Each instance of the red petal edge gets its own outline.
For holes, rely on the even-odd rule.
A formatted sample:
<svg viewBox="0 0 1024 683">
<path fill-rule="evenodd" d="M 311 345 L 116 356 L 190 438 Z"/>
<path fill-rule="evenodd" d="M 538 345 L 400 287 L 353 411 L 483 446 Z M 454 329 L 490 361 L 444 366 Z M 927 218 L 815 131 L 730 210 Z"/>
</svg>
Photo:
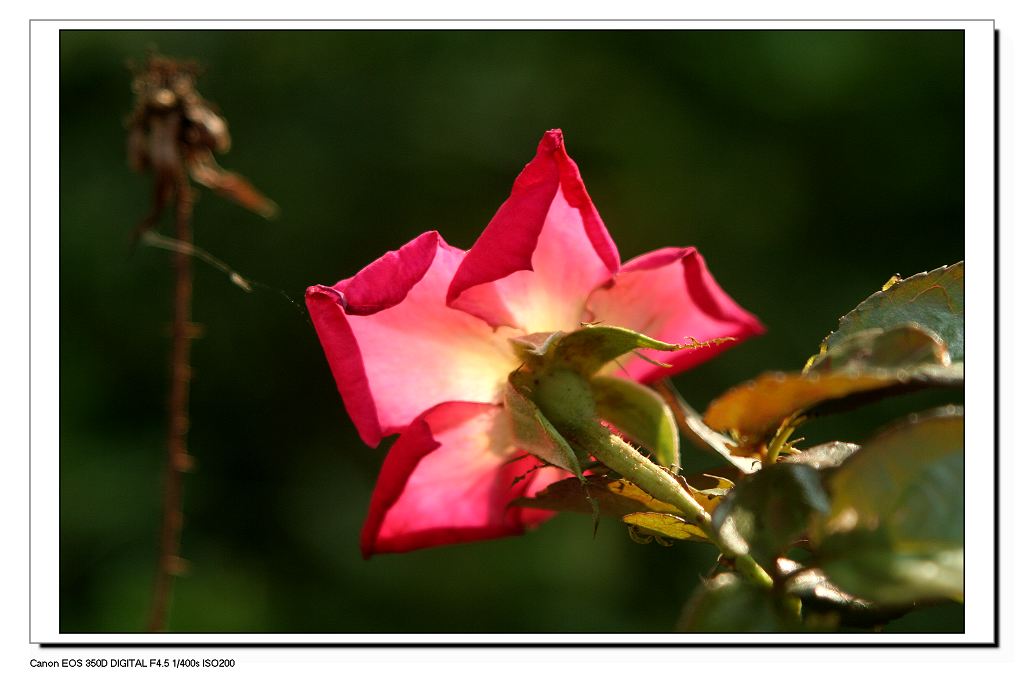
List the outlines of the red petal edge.
<svg viewBox="0 0 1024 683">
<path fill-rule="evenodd" d="M 615 273 L 621 264 L 617 248 L 588 195 L 576 164 L 567 154 L 561 129 L 553 129 L 546 132 L 539 143 L 535 158 L 527 164 L 514 183 L 510 196 L 501 206 L 467 255 L 454 277 L 447 293 L 447 303 L 451 306 L 466 289 L 498 280 L 515 272 L 532 269 L 532 256 L 548 212 L 560 185 L 566 201 L 580 212 L 586 234 L 593 248 L 610 272 Z"/>
<path fill-rule="evenodd" d="M 346 408 L 364 442 L 374 448 L 378 445 L 383 435 L 357 342 L 342 310 L 351 315 L 369 315 L 401 303 L 413 286 L 419 282 L 432 264 L 439 246 L 448 247 L 435 230 L 420 235 L 397 250 L 389 252 L 364 268 L 351 278 L 339 282 L 332 287 L 316 284 L 306 290 L 306 304 Z"/>
</svg>

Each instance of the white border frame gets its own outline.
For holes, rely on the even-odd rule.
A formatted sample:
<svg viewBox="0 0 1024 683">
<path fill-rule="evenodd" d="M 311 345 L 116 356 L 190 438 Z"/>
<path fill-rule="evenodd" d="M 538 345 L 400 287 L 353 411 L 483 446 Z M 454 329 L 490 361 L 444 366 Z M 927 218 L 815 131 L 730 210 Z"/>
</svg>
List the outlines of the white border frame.
<svg viewBox="0 0 1024 683">
<path fill-rule="evenodd" d="M 710 634 L 235 634 L 60 634 L 59 625 L 58 413 L 58 307 L 51 304 L 59 300 L 58 215 L 59 30 L 64 29 L 210 29 L 323 28 L 346 29 L 538 28 L 723 29 L 963 29 L 965 38 L 965 161 L 966 289 L 967 347 L 970 353 L 966 382 L 966 440 L 973 458 L 967 470 L 965 634 L 770 634 L 743 636 L 741 644 L 857 644 L 873 646 L 903 644 L 990 644 L 994 642 L 995 584 L 991 565 L 971 558 L 995 557 L 992 488 L 994 477 L 995 436 L 993 432 L 995 359 L 993 347 L 995 278 L 994 244 L 994 24 L 990 21 L 522 21 L 367 21 L 294 21 L 33 21 L 30 26 L 31 42 L 31 266 L 31 464 L 31 615 L 30 638 L 32 643 L 135 643 L 139 644 L 210 643 L 462 644 L 712 644 L 736 641 L 735 637 Z"/>
</svg>

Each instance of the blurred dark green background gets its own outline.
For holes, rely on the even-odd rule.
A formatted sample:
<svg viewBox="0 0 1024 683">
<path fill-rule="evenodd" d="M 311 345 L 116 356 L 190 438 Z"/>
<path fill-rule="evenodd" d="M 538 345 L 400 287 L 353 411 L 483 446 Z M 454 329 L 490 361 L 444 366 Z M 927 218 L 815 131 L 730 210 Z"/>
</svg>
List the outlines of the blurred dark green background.
<svg viewBox="0 0 1024 683">
<path fill-rule="evenodd" d="M 662 246 L 698 245 L 722 286 L 765 322 L 770 332 L 675 380 L 682 392 L 701 409 L 714 395 L 764 369 L 798 369 L 841 315 L 897 272 L 908 275 L 963 258 L 963 41 L 961 32 L 673 31 L 65 32 L 61 34 L 60 85 L 60 405 L 61 459 L 60 620 L 62 632 L 140 630 L 145 622 L 155 562 L 161 483 L 171 277 L 166 253 L 146 248 L 129 257 L 127 234 L 148 208 L 151 180 L 127 170 L 123 121 L 132 104 L 126 59 L 142 60 L 148 47 L 200 61 L 208 68 L 198 87 L 228 118 L 235 145 L 221 163 L 246 175 L 282 207 L 280 219 L 270 224 L 204 191 L 195 211 L 196 242 L 269 289 L 247 295 L 212 268 L 196 264 L 194 318 L 206 331 L 194 348 L 191 448 L 199 467 L 187 480 L 183 554 L 192 570 L 177 584 L 170 621 L 173 630 L 310 632 L 671 631 L 683 602 L 714 557 L 707 547 L 635 545 L 612 519 L 591 539 L 589 518 L 564 515 L 524 537 L 361 560 L 357 538 L 385 446 L 374 452 L 359 441 L 341 403 L 310 323 L 277 289 L 299 302 L 307 284 L 334 282 L 426 230 L 438 228 L 450 243 L 467 249 L 502 201 L 545 129 L 561 127 L 590 192 L 625 259 Z M 901 399 L 808 427 L 808 443 L 833 438 L 859 440 L 896 416 L 942 398 L 932 395 Z M 895 622 L 892 630 L 962 630 L 962 610 L 948 605 Z M 690 450 L 683 455 L 690 470 L 714 462 Z"/>
</svg>

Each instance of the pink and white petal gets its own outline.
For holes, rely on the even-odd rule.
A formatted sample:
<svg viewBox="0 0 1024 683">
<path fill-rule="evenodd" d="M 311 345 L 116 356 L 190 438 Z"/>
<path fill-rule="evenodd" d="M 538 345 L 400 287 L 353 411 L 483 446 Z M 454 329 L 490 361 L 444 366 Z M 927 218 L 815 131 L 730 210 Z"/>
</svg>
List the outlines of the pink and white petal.
<svg viewBox="0 0 1024 683">
<path fill-rule="evenodd" d="M 619 259 L 617 249 L 586 191 L 575 162 L 566 153 L 561 130 L 550 130 L 541 140 L 535 157 L 517 177 L 509 197 L 498 210 L 457 271 L 448 290 L 447 301 L 451 306 L 472 313 L 496 327 L 503 325 L 530 332 L 573 329 L 586 320 L 585 301 L 590 292 L 618 271 Z"/>
<path fill-rule="evenodd" d="M 533 469 L 541 462 L 531 456 L 517 458 L 510 436 L 508 418 L 502 407 L 485 404 L 445 403 L 430 409 L 409 425 L 392 447 L 385 460 L 371 500 L 369 513 L 361 534 L 361 548 L 365 558 L 377 553 L 402 552 L 433 546 L 483 540 L 518 534 L 551 515 L 524 516 L 524 509 L 509 505 L 512 500 L 526 494 L 538 474 L 552 468 Z"/>
<path fill-rule="evenodd" d="M 446 244 L 436 232 L 428 232 L 377 260 L 354 276 L 331 287 L 319 285 L 308 288 L 305 300 L 343 400 L 364 442 L 375 447 L 383 436 L 400 431 L 425 410 L 445 401 L 500 402 L 504 383 L 517 363 L 507 339 L 478 318 L 445 305 L 445 292 L 465 253 Z"/>
<path fill-rule="evenodd" d="M 612 281 L 592 294 L 588 306 L 597 322 L 629 328 L 663 341 L 685 344 L 692 338 L 703 341 L 732 336 L 735 341 L 709 347 L 668 352 L 645 352 L 646 356 L 672 365 L 665 369 L 635 356 L 621 360 L 623 367 L 620 374 L 641 382 L 650 382 L 685 370 L 709 359 L 741 341 L 764 332 L 764 327 L 756 317 L 737 304 L 717 283 L 707 268 L 703 258 L 694 247 L 663 249 L 643 255 L 626 263 Z"/>
</svg>

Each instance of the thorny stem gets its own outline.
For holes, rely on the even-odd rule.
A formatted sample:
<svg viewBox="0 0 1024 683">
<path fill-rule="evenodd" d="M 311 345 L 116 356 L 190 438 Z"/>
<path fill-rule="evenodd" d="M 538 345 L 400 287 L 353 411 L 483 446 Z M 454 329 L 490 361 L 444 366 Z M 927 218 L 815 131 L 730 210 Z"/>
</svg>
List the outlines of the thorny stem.
<svg viewBox="0 0 1024 683">
<path fill-rule="evenodd" d="M 675 477 L 641 454 L 621 438 L 611 433 L 604 427 L 595 421 L 571 429 L 570 440 L 576 443 L 614 471 L 633 482 L 652 497 L 675 506 L 691 521 L 702 529 L 709 539 L 716 544 L 725 556 L 733 558 L 737 569 L 755 584 L 769 589 L 775 584 L 770 576 L 750 555 L 733 553 L 726 551 L 713 526 L 711 516 Z"/>
<path fill-rule="evenodd" d="M 191 225 L 194 197 L 189 177 L 246 208 L 269 219 L 276 211 L 276 205 L 252 186 L 244 177 L 219 167 L 213 154 L 227 151 L 231 143 L 226 123 L 195 88 L 196 65 L 155 54 L 148 55 L 144 69 L 135 70 L 132 85 L 136 101 L 128 122 L 129 163 L 135 171 L 152 172 L 155 183 L 152 209 L 134 231 L 134 239 L 143 238 L 148 244 L 173 251 L 174 290 L 167 434 L 167 448 L 159 545 L 159 556 L 148 625 L 152 631 L 165 630 L 174 578 L 182 573 L 186 563 L 179 556 L 183 522 L 183 474 L 192 469 L 186 443 L 189 428 L 190 348 L 198 329 L 190 320 L 192 296 L 191 258 L 200 258 L 227 274 L 233 283 L 250 293 L 252 284 L 221 261 L 193 245 Z M 151 232 L 173 196 L 175 240 Z"/>
<path fill-rule="evenodd" d="M 166 629 L 168 607 L 175 577 L 182 571 L 183 560 L 179 556 L 183 519 L 183 474 L 191 469 L 191 458 L 187 450 L 187 437 L 189 426 L 188 404 L 191 374 L 190 359 L 191 341 L 195 332 L 191 317 L 192 282 L 191 255 L 183 251 L 172 255 L 174 274 L 174 289 L 167 433 L 167 456 L 163 497 L 159 556 L 148 627 L 150 631 L 162 631 Z M 193 205 L 192 190 L 183 172 L 175 183 L 175 210 L 176 240 L 191 246 L 192 240 L 191 218 Z"/>
</svg>

